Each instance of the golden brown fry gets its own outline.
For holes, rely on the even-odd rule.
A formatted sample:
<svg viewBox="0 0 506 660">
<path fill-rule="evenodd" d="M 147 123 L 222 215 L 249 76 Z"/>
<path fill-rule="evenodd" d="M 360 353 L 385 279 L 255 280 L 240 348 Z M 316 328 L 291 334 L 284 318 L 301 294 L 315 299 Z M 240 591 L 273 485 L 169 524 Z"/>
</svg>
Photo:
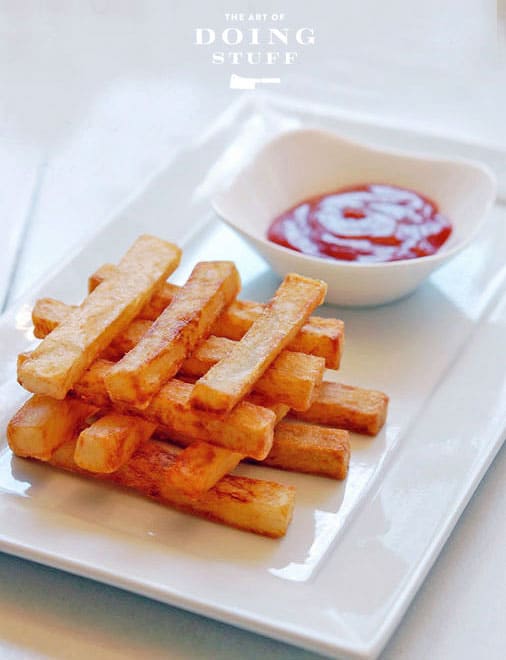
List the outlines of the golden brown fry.
<svg viewBox="0 0 506 660">
<path fill-rule="evenodd" d="M 117 335 L 100 357 L 116 362 L 137 345 L 141 339 L 152 326 L 151 322 L 146 320 L 136 319 L 121 333 Z"/>
<path fill-rule="evenodd" d="M 323 424 L 375 436 L 381 429 L 385 422 L 387 413 L 389 399 L 387 395 L 379 391 L 365 389 L 333 382 L 324 381 L 315 401 L 306 412 L 293 412 L 294 416 L 301 420 Z"/>
<path fill-rule="evenodd" d="M 261 394 L 252 391 L 243 401 L 271 410 L 275 415 L 275 424 L 276 424 L 287 416 L 290 411 L 290 407 L 287 404 L 275 402 Z M 182 382 L 194 385 L 196 381 L 194 377 L 188 376 L 182 376 L 177 379 L 183 381 Z"/>
<path fill-rule="evenodd" d="M 42 298 L 37 300 L 32 310 L 32 321 L 34 328 L 34 336 L 42 340 L 59 325 L 60 325 L 69 314 L 78 307 L 72 306 L 52 298 Z"/>
<path fill-rule="evenodd" d="M 318 392 L 311 408 L 305 411 L 298 410 L 293 407 L 293 415 L 304 421 L 324 424 L 371 435 L 375 435 L 381 430 L 386 418 L 388 406 L 388 396 L 382 392 L 341 384 L 325 381 Z M 43 328 L 45 322 L 51 328 L 58 314 L 58 308 L 62 307 L 61 302 L 53 308 L 46 300 L 38 301 L 34 309 L 41 309 L 37 317 L 36 329 Z M 275 362 L 270 368 L 274 368 Z M 264 376 L 268 376 L 269 370 Z"/>
<path fill-rule="evenodd" d="M 7 436 L 10 449 L 18 456 L 36 458 L 43 461 L 47 461 L 58 446 L 74 437 L 76 429 L 80 427 L 88 417 L 96 413 L 97 407 L 80 402 L 67 399 L 63 400 L 58 400 L 42 395 L 37 394 L 30 397 L 16 413 L 10 421 L 7 428 Z"/>
<path fill-rule="evenodd" d="M 260 459 L 266 456 L 271 448 L 276 415 L 272 410 L 245 401 L 240 403 L 229 415 L 223 418 L 207 412 L 193 410 L 190 404 L 191 385 L 173 378 L 156 394 L 146 408 L 140 409 L 130 405 L 115 406 L 118 412 L 135 414 L 156 424 L 166 426 L 169 430 L 183 435 L 191 440 L 201 440 Z M 73 392 L 81 399 L 100 407 L 110 406 L 110 402 L 104 381 L 105 376 L 113 364 L 105 360 L 97 360 L 74 386 Z"/>
<path fill-rule="evenodd" d="M 300 331 L 290 343 L 287 348 L 292 351 L 323 357 L 326 361 L 326 368 L 338 369 L 344 347 L 344 323 L 338 319 L 311 316 L 303 326 Z M 240 340 L 249 329 L 253 323 L 264 311 L 266 305 L 250 301 L 237 300 L 225 310 L 213 327 L 212 333 L 218 336 L 223 336 L 235 340 Z"/>
<path fill-rule="evenodd" d="M 342 480 L 346 478 L 350 459 L 350 444 L 348 431 L 289 420 L 279 422 L 275 428 L 273 445 L 267 457 L 261 461 L 252 461 L 259 464 L 290 471 L 300 472 Z M 209 450 L 209 466 L 199 465 L 199 478 L 209 488 L 224 474 L 231 471 L 240 462 L 240 455 L 224 450 L 220 453 L 212 454 L 213 446 L 205 443 L 199 443 L 198 456 L 203 458 Z M 190 472 L 191 458 L 187 462 L 183 455 L 194 446 L 187 438 L 170 432 L 159 426 L 155 432 L 157 438 L 173 442 L 187 448 L 179 457 L 186 463 L 185 472 Z M 198 488 L 198 484 L 192 484 L 192 475 L 188 476 L 189 489 Z"/>
<path fill-rule="evenodd" d="M 38 338 L 42 339 L 55 329 L 75 307 L 51 298 L 41 298 L 36 301 L 32 311 L 32 320 L 34 327 L 34 335 Z M 124 330 L 115 337 L 106 349 L 102 352 L 101 357 L 116 361 L 138 344 L 142 337 L 152 327 L 152 322 L 140 319 L 134 319 Z"/>
<path fill-rule="evenodd" d="M 109 413 L 97 420 L 81 432 L 76 443 L 74 458 L 76 464 L 83 469 L 98 473 L 110 473 L 117 470 L 128 461 L 141 442 L 148 440 L 157 426 L 138 417 L 121 415 L 116 413 Z M 79 400 L 73 403 L 80 404 Z"/>
<path fill-rule="evenodd" d="M 242 454 L 224 449 L 205 442 L 195 442 L 188 445 L 178 456 L 174 463 L 166 472 L 166 477 L 174 487 L 191 497 L 196 497 L 212 488 L 223 477 L 234 469 L 244 457 Z"/>
<path fill-rule="evenodd" d="M 208 410 L 223 414 L 228 413 L 253 387 L 256 382 L 288 343 L 293 339 L 314 309 L 323 302 L 327 288 L 325 283 L 289 273 L 284 279 L 273 298 L 242 339 L 234 346 L 229 355 L 214 366 L 195 384 L 191 397 L 191 403 L 197 409 Z"/>
<path fill-rule="evenodd" d="M 106 378 L 106 386 L 112 400 L 139 405 L 146 402 L 169 380 L 178 372 L 185 358 L 191 353 L 198 342 L 208 335 L 212 324 L 227 305 L 231 303 L 240 290 L 240 277 L 233 262 L 200 262 L 194 268 L 187 282 L 177 293 L 170 304 L 157 319 L 135 347 L 124 356 L 109 372 Z"/>
<path fill-rule="evenodd" d="M 348 431 L 287 420 L 279 423 L 275 430 L 273 446 L 267 457 L 260 464 L 287 470 L 325 476 L 340 480 L 346 479 L 350 457 L 350 444 Z"/>
<path fill-rule="evenodd" d="M 338 369 L 344 345 L 344 325 L 342 321 L 337 319 L 316 317 L 311 316 L 287 348 L 293 351 L 319 356 L 325 358 L 327 368 Z M 265 308 L 264 304 L 248 301 L 236 300 L 222 313 L 213 326 L 211 333 L 234 340 L 240 340 L 249 329 L 253 323 L 263 312 Z M 140 312 L 139 318 L 147 320 L 155 320 L 171 301 L 179 287 L 169 283 L 164 283 L 156 290 L 151 299 Z M 107 263 L 89 278 L 90 291 L 105 279 L 112 276 L 116 267 Z"/>
<path fill-rule="evenodd" d="M 295 410 L 306 410 L 312 403 L 322 382 L 325 364 L 324 359 L 316 356 L 284 350 L 274 361 L 259 380 L 255 383 L 254 391 L 267 397 L 272 401 L 285 403 Z M 235 342 L 224 337 L 209 336 L 182 364 L 180 374 L 201 377 L 212 366 L 228 355 L 231 349 L 235 346 Z M 32 314 L 36 336 L 42 338 L 58 325 L 70 308 L 57 301 L 47 298 L 38 300 L 35 305 Z M 136 319 L 121 333 L 113 340 L 101 357 L 116 360 L 136 346 L 142 337 L 152 325 L 149 321 Z"/>
<path fill-rule="evenodd" d="M 18 369 L 18 378 L 21 385 L 30 391 L 48 395 L 61 400 L 95 358 L 102 352 L 115 336 L 127 326 L 151 297 L 154 290 L 178 265 L 182 253 L 177 246 L 150 236 L 140 236 L 119 263 L 116 276 L 106 280 L 76 309 L 72 311 L 58 327 L 46 337 Z"/>
<path fill-rule="evenodd" d="M 318 317 L 314 316 L 309 318 L 308 322 L 304 326 L 288 347 L 291 351 L 299 352 L 322 357 L 326 359 L 326 367 L 330 369 L 338 369 L 344 348 L 344 324 L 342 320 L 331 318 Z"/>
<path fill-rule="evenodd" d="M 254 385 L 254 392 L 261 394 L 273 401 L 284 403 L 296 410 L 307 410 L 315 398 L 322 381 L 325 368 L 324 358 L 283 350 Z M 221 337 L 210 336 L 183 364 L 181 370 L 182 374 L 201 377 L 215 364 L 226 357 L 236 345 L 234 341 Z"/>
<path fill-rule="evenodd" d="M 275 416 L 275 425 L 285 418 L 290 411 L 290 407 L 283 403 L 273 402 L 268 398 L 256 392 L 252 392 L 243 400 L 257 406 L 271 410 Z"/>
<path fill-rule="evenodd" d="M 180 288 L 180 286 L 167 282 L 163 282 L 154 292 L 152 297 L 142 309 L 139 315 L 139 319 L 154 321 L 164 310 L 171 302 L 173 298 Z M 91 292 L 104 280 L 113 276 L 117 268 L 115 265 L 106 263 L 91 275 L 88 279 L 88 291 Z"/>
<path fill-rule="evenodd" d="M 109 279 L 115 275 L 117 271 L 117 265 L 110 263 L 105 263 L 96 270 L 92 275 L 88 277 L 88 293 L 92 293 L 96 287 L 100 285 L 105 279 Z M 162 284 L 160 288 L 165 288 Z"/>
<path fill-rule="evenodd" d="M 182 511 L 244 530 L 275 538 L 281 537 L 285 534 L 293 513 L 295 489 L 273 482 L 240 477 L 226 476 L 212 489 L 196 498 L 189 497 L 171 485 L 165 477 L 165 473 L 173 464 L 180 450 L 166 443 L 150 440 L 141 444 L 128 462 L 117 471 L 108 475 L 85 472 L 78 467 L 73 459 L 76 442 L 69 442 L 59 448 L 53 455 L 50 462 L 56 467 L 96 478 L 123 487 L 135 490 L 142 495 L 156 500 L 162 504 L 174 507 Z"/>
</svg>

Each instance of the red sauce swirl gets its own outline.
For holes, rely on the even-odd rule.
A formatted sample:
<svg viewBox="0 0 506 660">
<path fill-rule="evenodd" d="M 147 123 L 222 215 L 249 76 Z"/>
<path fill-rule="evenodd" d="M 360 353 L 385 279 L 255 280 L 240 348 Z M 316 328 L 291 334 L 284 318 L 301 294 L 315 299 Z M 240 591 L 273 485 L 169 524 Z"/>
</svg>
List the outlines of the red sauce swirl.
<svg viewBox="0 0 506 660">
<path fill-rule="evenodd" d="M 391 185 L 373 183 L 357 186 L 314 197 L 295 206 L 274 219 L 267 232 L 268 239 L 278 244 L 311 256 L 361 262 L 383 262 L 422 257 L 435 254 L 451 234 L 452 226 L 448 219 L 439 213 L 437 205 L 429 199 L 411 190 Z"/>
</svg>

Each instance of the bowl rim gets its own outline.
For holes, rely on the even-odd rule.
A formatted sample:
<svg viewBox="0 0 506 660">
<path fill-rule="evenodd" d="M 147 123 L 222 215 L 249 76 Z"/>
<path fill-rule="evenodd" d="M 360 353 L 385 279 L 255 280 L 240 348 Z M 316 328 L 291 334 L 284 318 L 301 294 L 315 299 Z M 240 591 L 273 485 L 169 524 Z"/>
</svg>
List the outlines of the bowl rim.
<svg viewBox="0 0 506 660">
<path fill-rule="evenodd" d="M 450 158 L 417 151 L 402 150 L 390 147 L 385 148 L 359 141 L 329 130 L 309 127 L 286 129 L 275 135 L 261 146 L 235 174 L 224 189 L 215 194 L 211 200 L 211 206 L 220 219 L 233 229 L 277 252 L 313 264 L 319 264 L 334 268 L 355 268 L 376 270 L 380 268 L 398 269 L 410 265 L 414 267 L 418 264 L 438 263 L 456 254 L 466 247 L 476 235 L 484 223 L 486 215 L 495 201 L 497 193 L 497 179 L 490 167 L 482 162 L 461 157 Z M 363 262 L 342 260 L 309 255 L 278 244 L 263 237 L 253 234 L 226 216 L 220 207 L 220 201 L 233 189 L 236 182 L 246 169 L 252 166 L 277 142 L 306 133 L 336 140 L 364 151 L 420 161 L 464 166 L 473 169 L 484 177 L 490 185 L 490 193 L 478 220 L 466 236 L 449 249 L 445 249 L 443 245 L 435 254 L 412 258 L 380 262 Z"/>
</svg>

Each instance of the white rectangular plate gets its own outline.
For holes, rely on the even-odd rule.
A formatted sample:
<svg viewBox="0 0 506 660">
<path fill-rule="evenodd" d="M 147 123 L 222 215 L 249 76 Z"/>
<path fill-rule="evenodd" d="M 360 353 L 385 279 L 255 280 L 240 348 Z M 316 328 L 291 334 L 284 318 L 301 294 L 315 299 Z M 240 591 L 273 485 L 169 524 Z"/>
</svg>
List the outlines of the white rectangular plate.
<svg viewBox="0 0 506 660">
<path fill-rule="evenodd" d="M 345 319 L 347 338 L 341 381 L 386 391 L 392 397 L 388 422 L 382 433 L 374 440 L 353 435 L 353 455 L 346 483 L 243 465 L 239 472 L 296 485 L 298 497 L 294 519 L 285 539 L 273 541 L 180 514 L 130 494 L 12 456 L 2 435 L 0 439 L 0 550 L 86 576 L 329 655 L 367 658 L 379 655 L 501 444 L 506 426 L 506 354 L 503 347 L 506 321 L 506 209 L 497 204 L 473 245 L 436 274 L 410 298 L 381 308 L 357 310 L 325 308 L 322 313 Z M 284 129 L 300 125 L 321 126 L 381 144 L 403 143 L 419 150 L 429 143 L 430 151 L 475 154 L 500 162 L 494 151 L 381 126 L 272 97 L 258 96 L 237 102 L 204 137 L 179 154 L 118 212 L 85 247 L 12 309 L 0 322 L 0 423 L 2 428 L 27 395 L 15 384 L 15 355 L 32 344 L 30 310 L 36 298 L 45 294 L 73 303 L 84 296 L 87 276 L 105 261 L 115 261 L 140 232 L 152 232 L 184 246 L 184 260 L 175 280 L 182 283 L 197 259 L 234 258 L 244 281 L 244 298 L 267 299 L 278 283 L 262 259 L 211 214 L 208 199 L 267 138 Z"/>
</svg>

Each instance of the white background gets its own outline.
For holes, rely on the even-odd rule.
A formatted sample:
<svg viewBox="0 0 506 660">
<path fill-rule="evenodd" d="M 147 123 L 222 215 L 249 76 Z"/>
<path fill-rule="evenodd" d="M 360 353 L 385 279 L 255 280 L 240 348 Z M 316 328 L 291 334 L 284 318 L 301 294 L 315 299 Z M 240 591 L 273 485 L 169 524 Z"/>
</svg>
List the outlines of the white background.
<svg viewBox="0 0 506 660">
<path fill-rule="evenodd" d="M 0 266 L 0 306 L 10 303 L 77 244 L 83 241 L 142 180 L 171 157 L 173 151 L 203 130 L 208 122 L 240 94 L 227 88 L 232 66 L 211 64 L 211 48 L 193 45 L 195 27 L 227 28 L 224 12 L 249 11 L 286 14 L 283 26 L 315 28 L 316 45 L 298 48 L 298 61 L 290 66 L 235 67 L 240 75 L 281 76 L 277 91 L 323 100 L 339 107 L 450 135 L 506 147 L 506 49 L 504 43 L 504 4 L 483 0 L 358 0 L 329 0 L 261 2 L 102 0 L 0 0 L 0 226 L 3 242 Z M 0 658 L 83 657 L 255 658 L 261 655 L 278 658 L 310 658 L 309 654 L 110 588 L 0 555 Z M 506 457 L 503 451 L 496 460 L 385 653 L 385 658 L 503 658 L 506 651 L 504 620 L 506 592 L 503 550 L 506 537 L 504 480 Z"/>
</svg>

